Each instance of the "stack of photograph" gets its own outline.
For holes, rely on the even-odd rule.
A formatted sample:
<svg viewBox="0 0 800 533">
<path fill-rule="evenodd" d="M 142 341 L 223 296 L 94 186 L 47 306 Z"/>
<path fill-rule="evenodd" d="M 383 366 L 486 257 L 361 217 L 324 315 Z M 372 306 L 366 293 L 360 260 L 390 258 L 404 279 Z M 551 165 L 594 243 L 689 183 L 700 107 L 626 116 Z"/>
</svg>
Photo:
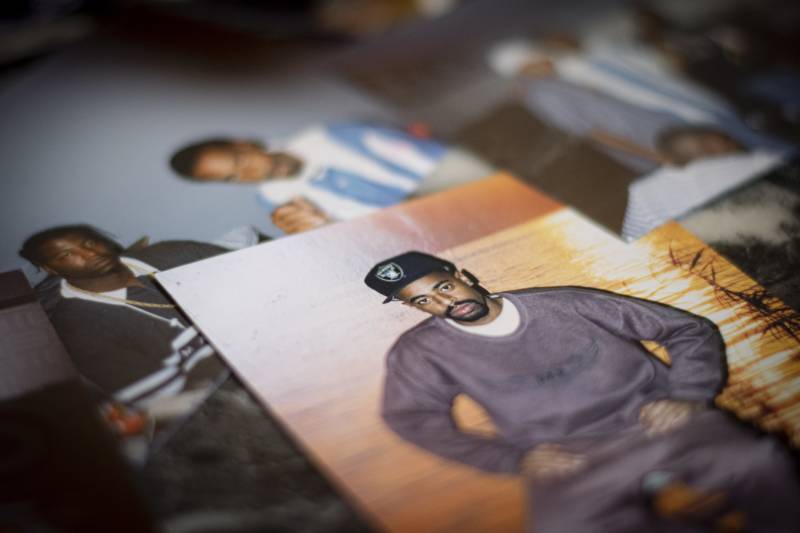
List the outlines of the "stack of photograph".
<svg viewBox="0 0 800 533">
<path fill-rule="evenodd" d="M 800 517 L 800 63 L 795 53 L 800 7 L 786 0 L 569 0 L 456 0 L 245 2 L 141 0 L 133 2 L 22 2 L 2 14 L 0 69 L 2 246 L 0 250 L 0 475 L 0 531 L 32 533 L 114 531 L 183 533 L 326 532 L 796 532 Z"/>
</svg>

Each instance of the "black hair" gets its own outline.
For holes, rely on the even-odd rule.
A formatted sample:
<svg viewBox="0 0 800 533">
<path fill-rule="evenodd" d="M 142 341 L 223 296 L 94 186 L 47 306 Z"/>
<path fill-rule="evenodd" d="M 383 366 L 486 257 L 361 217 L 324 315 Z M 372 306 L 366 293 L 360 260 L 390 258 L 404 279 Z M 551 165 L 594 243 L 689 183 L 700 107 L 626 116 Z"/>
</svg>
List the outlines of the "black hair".
<svg viewBox="0 0 800 533">
<path fill-rule="evenodd" d="M 65 235 L 79 233 L 105 242 L 112 245 L 113 249 L 118 253 L 122 253 L 123 247 L 115 241 L 106 233 L 92 226 L 84 224 L 67 225 L 51 228 L 37 233 L 26 239 L 18 253 L 22 257 L 38 267 L 43 265 L 44 259 L 41 253 L 41 248 L 44 243 L 56 238 L 61 237 Z"/>
<path fill-rule="evenodd" d="M 230 138 L 211 138 L 191 144 L 182 148 L 173 154 L 169 160 L 169 164 L 179 177 L 194 181 L 196 178 L 193 173 L 198 160 L 204 150 L 216 148 L 228 148 L 237 141 Z M 266 148 L 263 143 L 253 140 L 245 141 L 262 149 Z"/>
</svg>

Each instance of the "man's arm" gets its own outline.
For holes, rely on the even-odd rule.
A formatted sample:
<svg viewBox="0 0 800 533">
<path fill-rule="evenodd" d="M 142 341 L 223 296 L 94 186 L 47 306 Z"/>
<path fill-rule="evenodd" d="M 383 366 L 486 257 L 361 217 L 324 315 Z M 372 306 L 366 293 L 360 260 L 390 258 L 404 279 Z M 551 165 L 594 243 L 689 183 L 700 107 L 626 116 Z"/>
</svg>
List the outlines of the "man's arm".
<svg viewBox="0 0 800 533">
<path fill-rule="evenodd" d="M 401 346 L 402 340 L 390 352 L 383 397 L 382 416 L 389 427 L 404 439 L 436 455 L 494 473 L 517 473 L 525 452 L 497 438 L 465 433 L 458 428 L 452 416 L 452 404 L 459 390 L 437 367 L 426 360 L 424 353 L 420 353 L 407 346 Z"/>
<path fill-rule="evenodd" d="M 726 363 L 724 342 L 715 324 L 707 319 L 667 305 L 599 290 L 577 289 L 574 304 L 578 313 L 616 335 L 634 341 L 650 340 L 659 343 L 668 351 L 671 362 L 669 377 L 669 395 L 671 399 L 695 402 L 710 402 L 723 387 L 726 377 Z"/>
</svg>

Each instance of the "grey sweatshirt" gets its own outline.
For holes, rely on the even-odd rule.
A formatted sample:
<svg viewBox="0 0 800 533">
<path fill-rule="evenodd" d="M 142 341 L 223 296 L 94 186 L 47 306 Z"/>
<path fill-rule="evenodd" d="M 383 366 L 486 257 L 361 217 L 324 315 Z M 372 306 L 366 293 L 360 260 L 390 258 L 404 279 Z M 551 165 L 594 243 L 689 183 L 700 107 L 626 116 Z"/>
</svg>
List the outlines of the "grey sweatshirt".
<svg viewBox="0 0 800 533">
<path fill-rule="evenodd" d="M 639 409 L 648 402 L 665 398 L 695 401 L 711 401 L 724 383 L 726 371 L 723 341 L 715 325 L 709 320 L 666 305 L 588 288 L 560 287 L 500 294 L 520 311 L 520 327 L 505 337 L 485 337 L 462 331 L 438 318 L 430 318 L 402 335 L 388 353 L 382 412 L 384 420 L 401 437 L 435 454 L 492 472 L 510 473 L 518 471 L 520 461 L 531 448 L 540 443 L 563 443 L 608 437 L 638 424 Z M 452 403 L 459 393 L 467 394 L 487 411 L 498 432 L 494 438 L 459 431 L 452 417 Z M 670 353 L 671 367 L 663 364 L 643 347 L 640 340 L 653 340 L 663 345 Z"/>
</svg>

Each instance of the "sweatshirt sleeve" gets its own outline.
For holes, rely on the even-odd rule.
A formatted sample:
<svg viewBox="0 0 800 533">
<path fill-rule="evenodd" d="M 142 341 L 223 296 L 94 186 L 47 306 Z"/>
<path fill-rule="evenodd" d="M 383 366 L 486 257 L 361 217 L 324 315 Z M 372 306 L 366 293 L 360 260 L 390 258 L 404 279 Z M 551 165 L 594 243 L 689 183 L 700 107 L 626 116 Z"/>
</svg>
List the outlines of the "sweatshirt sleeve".
<svg viewBox="0 0 800 533">
<path fill-rule="evenodd" d="M 712 401 L 724 385 L 727 371 L 724 342 L 715 324 L 707 319 L 664 304 L 602 291 L 586 290 L 578 292 L 575 304 L 580 314 L 607 330 L 631 341 L 651 340 L 667 348 L 671 361 L 669 376 L 669 394 L 671 398 L 690 401 Z"/>
<path fill-rule="evenodd" d="M 515 473 L 525 452 L 497 438 L 482 436 L 461 431 L 457 426 L 452 415 L 453 402 L 460 389 L 435 365 L 428 360 L 424 352 L 413 348 L 413 344 L 401 339 L 389 353 L 382 408 L 382 417 L 389 427 L 402 438 L 434 454 L 486 471 L 496 473 Z"/>
</svg>

